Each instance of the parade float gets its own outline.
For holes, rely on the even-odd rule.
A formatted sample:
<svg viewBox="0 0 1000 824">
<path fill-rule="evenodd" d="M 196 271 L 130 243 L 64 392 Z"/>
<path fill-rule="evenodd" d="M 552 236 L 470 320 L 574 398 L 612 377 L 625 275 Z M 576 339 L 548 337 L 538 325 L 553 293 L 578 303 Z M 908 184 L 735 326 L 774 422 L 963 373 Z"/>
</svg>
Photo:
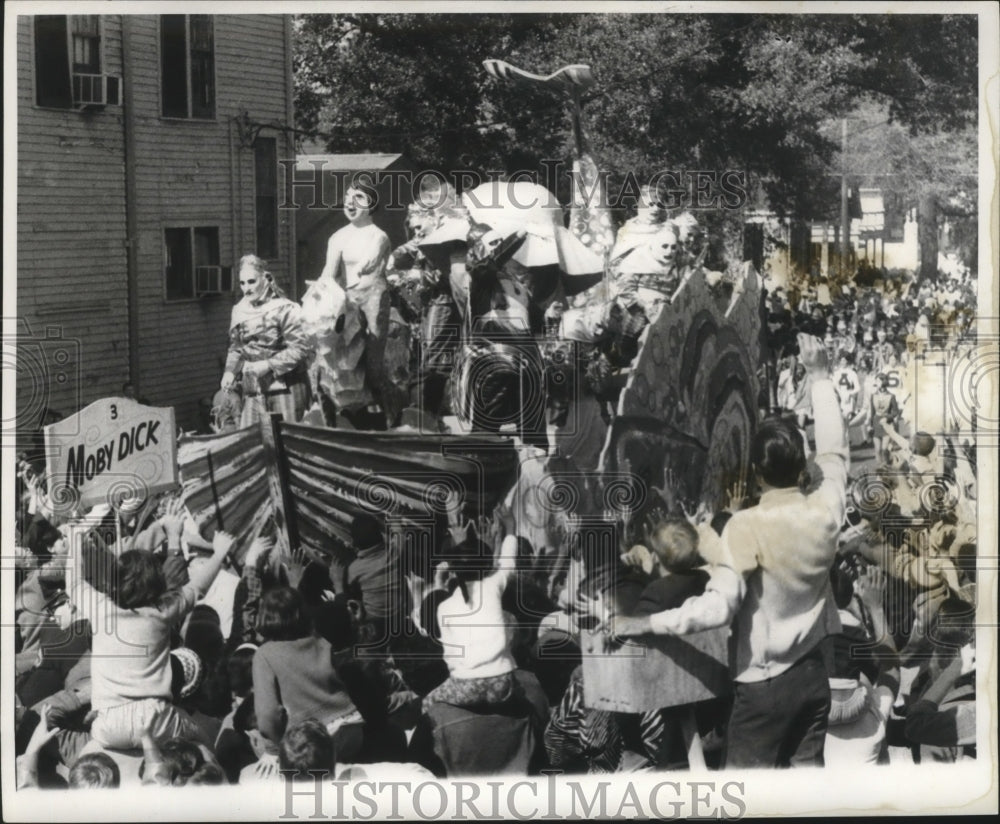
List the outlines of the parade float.
<svg viewBox="0 0 1000 824">
<path fill-rule="evenodd" d="M 709 272 L 704 265 L 706 243 L 690 213 L 616 243 L 594 160 L 587 153 L 580 119 L 580 91 L 594 82 L 587 66 L 571 66 L 542 78 L 493 60 L 486 63 L 495 78 L 548 85 L 571 99 L 577 148 L 572 202 L 567 210 L 550 191 L 534 183 L 493 181 L 467 192 L 439 191 L 435 202 L 411 205 L 412 242 L 395 252 L 390 264 L 394 324 L 409 323 L 415 354 L 402 381 L 418 382 L 422 393 L 396 430 L 373 432 L 330 427 L 330 420 L 309 416 L 301 423 L 271 421 L 256 429 L 191 439 L 181 446 L 179 458 L 189 508 L 207 532 L 225 523 L 225 510 L 251 502 L 255 524 L 274 516 L 291 544 L 300 543 L 319 556 L 344 546 L 351 517 L 361 511 L 377 511 L 402 526 L 435 528 L 450 492 L 459 493 L 471 518 L 486 514 L 504 498 L 516 508 L 521 531 L 539 556 L 562 553 L 568 517 L 616 521 L 620 539 L 628 541 L 642 511 L 661 503 L 652 490 L 672 486 L 678 498 L 720 509 L 728 486 L 746 473 L 749 444 L 757 418 L 760 284 L 751 266 L 738 261 L 725 272 Z M 315 384 L 337 401 L 365 403 L 358 311 L 334 283 L 311 313 L 317 345 Z M 425 386 L 438 386 L 430 403 Z"/>
</svg>

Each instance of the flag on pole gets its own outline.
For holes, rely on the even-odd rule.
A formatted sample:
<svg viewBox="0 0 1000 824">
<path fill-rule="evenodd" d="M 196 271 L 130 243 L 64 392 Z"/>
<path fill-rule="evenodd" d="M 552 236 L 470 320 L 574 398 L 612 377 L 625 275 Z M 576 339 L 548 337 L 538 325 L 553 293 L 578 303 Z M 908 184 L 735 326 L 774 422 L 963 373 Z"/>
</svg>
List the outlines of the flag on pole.
<svg viewBox="0 0 1000 824">
<path fill-rule="evenodd" d="M 595 253 L 603 257 L 610 253 L 614 240 L 610 210 L 608 206 L 605 178 L 600 172 L 594 160 L 590 155 L 585 154 L 573 160 L 573 168 L 570 219 L 570 230 L 581 242 Z"/>
</svg>

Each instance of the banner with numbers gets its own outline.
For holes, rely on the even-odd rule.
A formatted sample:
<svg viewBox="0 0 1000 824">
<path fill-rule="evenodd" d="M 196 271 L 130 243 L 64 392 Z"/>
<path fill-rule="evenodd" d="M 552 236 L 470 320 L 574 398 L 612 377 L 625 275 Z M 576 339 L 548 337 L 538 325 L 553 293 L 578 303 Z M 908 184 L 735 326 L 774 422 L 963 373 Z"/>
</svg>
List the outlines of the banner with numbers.
<svg viewBox="0 0 1000 824">
<path fill-rule="evenodd" d="M 148 407 L 126 398 L 114 397 L 98 400 L 74 415 L 44 428 L 49 496 L 59 507 L 87 509 L 101 503 L 115 504 L 130 498 L 141 498 L 176 487 L 178 482 L 176 431 L 173 408 Z"/>
</svg>

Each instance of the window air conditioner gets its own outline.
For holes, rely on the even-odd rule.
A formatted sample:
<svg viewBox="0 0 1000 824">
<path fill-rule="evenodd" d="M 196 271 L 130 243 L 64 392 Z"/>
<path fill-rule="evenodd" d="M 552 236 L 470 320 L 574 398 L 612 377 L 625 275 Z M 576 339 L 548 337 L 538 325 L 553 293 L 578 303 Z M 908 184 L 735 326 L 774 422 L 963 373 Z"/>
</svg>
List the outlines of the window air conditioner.
<svg viewBox="0 0 1000 824">
<path fill-rule="evenodd" d="M 73 95 L 74 105 L 79 108 L 95 107 L 109 105 L 121 106 L 121 81 L 119 77 L 100 74 L 73 74 Z"/>
<path fill-rule="evenodd" d="M 224 276 L 229 272 L 220 266 L 199 266 L 195 268 L 197 296 L 215 295 L 231 291 L 231 283 L 227 285 L 224 281 L 232 279 Z"/>
</svg>

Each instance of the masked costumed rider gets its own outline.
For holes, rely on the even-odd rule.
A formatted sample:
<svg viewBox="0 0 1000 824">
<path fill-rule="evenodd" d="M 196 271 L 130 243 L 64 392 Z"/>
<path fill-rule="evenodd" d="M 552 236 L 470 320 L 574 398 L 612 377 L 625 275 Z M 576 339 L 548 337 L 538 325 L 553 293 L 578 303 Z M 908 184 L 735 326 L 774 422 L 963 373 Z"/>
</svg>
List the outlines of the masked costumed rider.
<svg viewBox="0 0 1000 824">
<path fill-rule="evenodd" d="M 279 412 L 286 421 L 299 421 L 304 411 L 308 396 L 307 364 L 312 354 L 309 339 L 303 328 L 300 306 L 285 297 L 274 281 L 263 260 L 255 255 L 246 255 L 239 262 L 239 281 L 244 297 L 233 309 L 230 327 L 230 344 L 221 388 L 230 391 L 238 377 L 242 378 L 244 404 L 240 420 L 240 427 L 246 427 L 256 422 L 266 413 Z"/>
</svg>

